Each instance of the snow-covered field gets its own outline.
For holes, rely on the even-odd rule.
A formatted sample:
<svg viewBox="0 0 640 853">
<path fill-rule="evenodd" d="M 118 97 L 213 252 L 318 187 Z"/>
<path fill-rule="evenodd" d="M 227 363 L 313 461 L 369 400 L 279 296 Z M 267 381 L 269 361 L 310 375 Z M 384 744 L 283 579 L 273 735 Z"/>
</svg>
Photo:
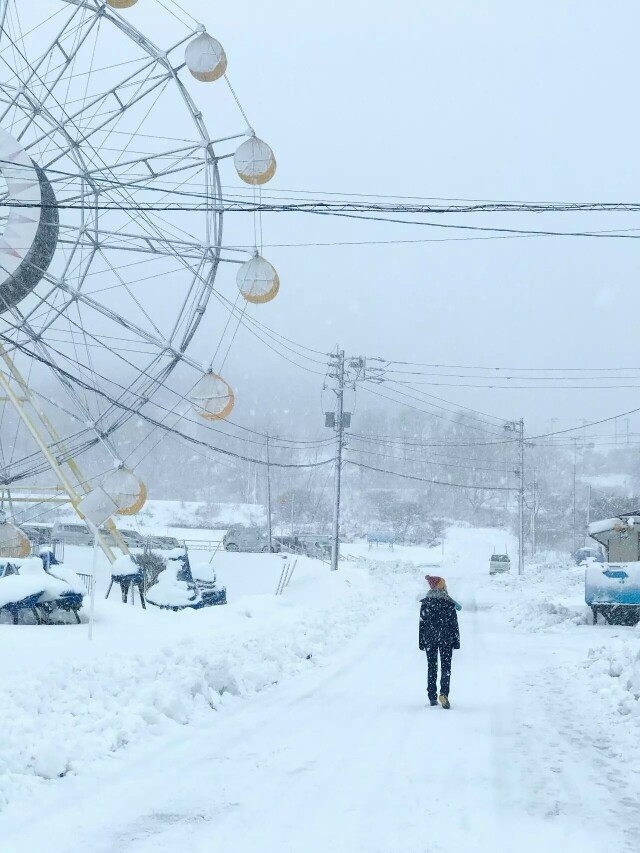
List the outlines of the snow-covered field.
<svg viewBox="0 0 640 853">
<path fill-rule="evenodd" d="M 506 542 L 503 532 L 460 527 L 449 530 L 444 549 L 345 546 L 340 572 L 332 575 L 324 564 L 301 557 L 284 596 L 273 595 L 284 563 L 279 555 L 217 554 L 214 562 L 219 580 L 228 587 L 229 606 L 174 614 L 98 598 L 94 641 L 87 641 L 87 625 L 50 627 L 0 625 L 0 849 L 13 853 L 42 849 L 60 853 L 226 851 L 269 853 L 280 849 L 374 853 L 536 851 L 552 845 L 566 853 L 607 849 L 621 853 L 639 849 L 640 665 L 637 630 L 590 624 L 582 597 L 582 570 L 555 555 L 543 555 L 524 575 L 488 577 L 488 555 Z M 426 573 L 444 575 L 461 605 L 462 650 L 454 655 L 451 713 L 425 707 L 426 664 L 417 647 L 417 611 Z M 68 548 L 67 561 L 79 570 L 90 552 Z M 101 562 L 99 589 L 107 587 L 108 567 Z M 507 536 L 509 553 L 516 554 L 515 543 Z"/>
</svg>

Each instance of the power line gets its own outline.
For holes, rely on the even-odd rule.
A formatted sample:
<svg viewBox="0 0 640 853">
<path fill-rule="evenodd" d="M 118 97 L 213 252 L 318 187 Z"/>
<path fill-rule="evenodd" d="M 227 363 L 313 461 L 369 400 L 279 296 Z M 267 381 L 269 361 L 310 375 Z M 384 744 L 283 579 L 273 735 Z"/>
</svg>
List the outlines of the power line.
<svg viewBox="0 0 640 853">
<path fill-rule="evenodd" d="M 488 471 L 502 473 L 504 474 L 504 465 L 500 468 L 496 466 L 492 467 L 484 467 L 480 465 L 462 465 L 446 462 L 441 462 L 423 458 L 415 457 L 409 457 L 399 458 L 391 454 L 378 453 L 371 450 L 350 447 L 349 451 L 368 455 L 380 458 L 391 459 L 400 462 L 413 462 L 449 468 L 478 471 Z"/>
<path fill-rule="evenodd" d="M 360 468 L 377 472 L 391 475 L 410 480 L 429 483 L 435 485 L 455 488 L 476 490 L 517 492 L 519 488 L 502 486 L 490 486 L 471 484 L 463 484 L 431 479 L 375 467 L 348 459 L 344 463 Z"/>
<path fill-rule="evenodd" d="M 451 411 L 459 415 L 463 412 L 470 412 L 480 417 L 476 419 L 483 423 L 485 418 L 489 418 L 494 420 L 501 424 L 510 419 L 502 418 L 467 406 L 462 404 L 458 405 L 452 401 L 446 399 L 429 393 L 413 387 L 412 383 L 401 383 L 396 380 L 386 378 L 386 371 L 384 376 L 374 381 L 384 383 L 390 383 L 394 386 L 400 384 L 409 389 L 414 391 L 424 397 L 436 400 L 454 407 L 454 409 L 450 409 L 432 404 L 437 408 L 444 408 L 444 410 Z"/>
<path fill-rule="evenodd" d="M 368 435 L 370 436 L 361 435 L 350 432 L 349 437 L 350 441 L 355 441 L 363 443 L 369 443 L 388 448 L 406 447 L 417 450 L 424 449 L 430 450 L 434 447 L 454 447 L 457 445 L 447 445 L 419 442 L 404 442 L 400 436 L 396 439 L 382 436 Z M 491 462 L 496 460 L 479 458 L 475 456 L 455 455 L 444 453 L 429 453 L 430 458 L 447 459 L 458 461 L 483 462 Z M 494 470 L 503 470 L 502 466 Z M 478 447 L 484 447 L 481 443 Z M 555 446 L 550 443 L 549 446 Z"/>
<path fill-rule="evenodd" d="M 451 423 L 457 423 L 451 419 L 432 411 L 412 405 L 404 401 L 395 398 L 374 390 L 365 384 L 362 389 L 369 393 L 387 400 L 414 410 Z M 421 403 L 424 405 L 430 405 L 427 401 L 394 389 L 389 389 L 394 393 L 407 398 Z M 482 427 L 471 424 L 465 424 L 468 428 L 491 435 L 496 435 L 497 433 L 482 428 Z"/>
<path fill-rule="evenodd" d="M 188 435 L 173 427 L 168 426 L 162 422 L 141 411 L 128 406 L 87 382 L 79 377 L 75 376 L 52 362 L 48 359 L 34 352 L 29 352 L 25 346 L 16 344 L 16 346 L 35 360 L 46 365 L 56 373 L 61 375 L 66 379 L 76 385 L 94 393 L 110 402 L 113 406 L 136 415 L 150 424 L 170 434 L 178 436 L 188 443 L 204 447 L 227 456 L 262 465 L 266 464 L 263 460 L 250 457 L 225 449 L 218 447 L 207 442 Z M 314 468 L 333 463 L 333 457 L 314 463 L 271 463 L 274 467 L 285 468 Z M 95 443 L 100 439 L 96 439 L 91 441 Z"/>
<path fill-rule="evenodd" d="M 435 363 L 431 363 L 404 361 L 390 360 L 378 358 L 378 361 L 384 362 L 386 370 L 389 365 L 396 364 L 411 366 L 418 366 L 439 369 L 450 369 L 494 371 L 529 372 L 533 371 L 540 372 L 552 371 L 577 372 L 618 371 L 640 371 L 640 367 L 628 367 L 587 368 L 565 367 L 533 367 L 529 368 L 506 366 L 491 366 Z M 390 371 L 401 373 L 405 371 Z"/>
</svg>

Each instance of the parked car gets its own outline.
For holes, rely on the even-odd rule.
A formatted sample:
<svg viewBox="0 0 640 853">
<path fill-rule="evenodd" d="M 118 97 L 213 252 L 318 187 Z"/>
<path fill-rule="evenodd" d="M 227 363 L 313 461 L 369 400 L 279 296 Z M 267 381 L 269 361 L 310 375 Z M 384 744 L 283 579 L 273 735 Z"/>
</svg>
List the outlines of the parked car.
<svg viewBox="0 0 640 853">
<path fill-rule="evenodd" d="M 304 538 L 304 552 L 307 556 L 326 560 L 330 559 L 332 548 L 332 537 L 328 535 L 315 535 L 313 536 Z"/>
<path fill-rule="evenodd" d="M 52 540 L 52 524 L 25 523 L 20 525 L 21 528 L 28 537 L 33 546 L 41 546 L 47 544 L 51 544 Z"/>
<path fill-rule="evenodd" d="M 511 567 L 509 555 L 505 554 L 493 554 L 491 557 L 489 570 L 490 576 L 499 573 L 509 572 Z"/>
<path fill-rule="evenodd" d="M 180 547 L 181 543 L 175 537 L 151 535 L 147 537 L 150 548 L 160 550 L 169 550 Z"/>
<path fill-rule="evenodd" d="M 136 530 L 130 529 L 119 529 L 119 532 L 126 545 L 130 548 L 143 548 L 146 540 L 144 536 Z"/>
<path fill-rule="evenodd" d="M 304 549 L 304 545 L 299 536 L 295 535 L 278 535 L 278 536 L 272 538 L 279 551 L 283 550 L 292 553 L 303 553 Z"/>
<path fill-rule="evenodd" d="M 604 563 L 604 555 L 600 549 L 592 546 L 586 546 L 579 549 L 575 552 L 574 556 L 577 566 L 585 563 L 590 559 L 600 563 Z"/>
<path fill-rule="evenodd" d="M 269 551 L 267 531 L 261 528 L 241 525 L 234 525 L 227 532 L 223 538 L 223 546 L 226 551 L 261 552 Z M 271 550 L 275 552 L 279 551 L 278 540 L 273 536 Z"/>
<path fill-rule="evenodd" d="M 93 535 L 85 524 L 81 523 L 68 523 L 56 522 L 53 526 L 51 536 L 54 541 L 61 541 L 68 545 L 92 545 L 94 540 Z"/>
</svg>

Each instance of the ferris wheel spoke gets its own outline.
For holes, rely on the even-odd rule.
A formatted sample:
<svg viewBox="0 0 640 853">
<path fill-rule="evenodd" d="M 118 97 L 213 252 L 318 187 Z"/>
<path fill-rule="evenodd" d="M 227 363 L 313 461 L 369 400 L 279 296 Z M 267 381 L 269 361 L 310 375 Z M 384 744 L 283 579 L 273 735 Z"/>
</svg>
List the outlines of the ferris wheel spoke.
<svg viewBox="0 0 640 853">
<path fill-rule="evenodd" d="M 162 182 L 164 178 L 189 172 L 194 174 L 186 175 L 183 182 L 196 178 L 203 168 L 203 160 L 188 160 L 186 156 L 175 163 L 160 169 L 154 168 L 152 164 L 176 153 L 176 151 L 152 153 L 128 162 L 105 165 L 95 164 L 87 168 L 85 175 L 96 188 L 94 194 L 97 200 L 113 193 L 112 183 L 114 178 L 118 179 L 118 192 L 127 190 L 132 192 L 137 191 L 146 196 L 152 192 L 157 199 L 154 203 L 159 206 L 162 199 L 173 194 L 176 185 L 163 186 Z M 87 198 L 87 192 L 64 197 L 65 205 L 72 205 Z M 62 174 L 55 181 L 61 185 L 78 176 Z M 191 153 L 198 148 L 200 144 L 193 144 L 181 150 L 187 153 Z M 133 172 L 133 166 L 142 165 L 146 168 L 138 174 Z M 203 194 L 201 200 L 203 208 L 207 205 L 207 197 Z M 97 202 L 101 206 L 109 206 L 109 200 Z"/>
<path fill-rule="evenodd" d="M 148 331 L 92 297 L 75 288 L 71 287 L 67 282 L 60 279 L 54 279 L 48 271 L 43 277 L 48 281 L 55 284 L 57 288 L 71 297 L 71 301 L 79 301 L 84 304 L 115 324 L 130 331 L 152 345 L 159 351 L 167 350 L 166 341 L 157 337 Z M 185 354 L 180 356 L 187 362 L 200 369 L 200 365 Z M 34 339 L 40 337 L 36 331 L 31 332 Z M 25 328 L 30 328 L 25 322 Z M 23 316 L 20 321 L 24 321 Z"/>
<path fill-rule="evenodd" d="M 143 306 L 140 301 L 132 292 L 128 284 L 123 279 L 114 265 L 109 260 L 107 256 L 104 252 L 100 252 L 101 255 L 105 261 L 109 269 L 120 284 L 120 287 L 125 291 L 160 338 L 162 337 L 162 333 L 148 312 Z"/>
<path fill-rule="evenodd" d="M 52 43 L 47 51 L 31 67 L 24 85 L 29 86 L 33 80 L 37 80 L 41 87 L 40 92 L 36 92 L 39 98 L 39 106 L 45 106 L 60 83 L 64 84 L 66 74 L 72 67 L 85 44 L 95 30 L 96 38 L 101 16 L 97 15 L 81 21 L 69 31 L 70 25 L 80 13 L 78 9 L 73 12 L 71 17 L 63 29 Z M 44 75 L 40 71 L 46 60 L 51 58 L 54 50 L 58 51 L 63 58 L 62 63 Z M 68 53 L 63 46 L 62 38 L 65 34 L 74 38 Z M 32 120 L 22 128 L 18 140 L 22 139 L 28 130 Z M 53 77 L 52 81 L 48 79 L 49 75 Z M 3 116 L 0 116 L 1 125 Z"/>
<path fill-rule="evenodd" d="M 120 414 L 121 425 L 125 423 L 129 418 L 141 410 L 149 401 L 148 396 L 161 386 L 164 379 L 172 370 L 168 364 L 159 375 L 153 376 L 143 368 L 138 368 L 139 383 L 147 380 L 144 388 L 136 392 L 134 386 L 120 389 L 121 392 L 108 409 L 93 420 L 86 403 L 81 400 L 77 389 L 85 390 L 89 388 L 103 387 L 106 392 L 110 386 L 114 389 L 109 396 L 119 393 L 119 387 L 102 375 L 98 385 L 95 381 L 95 371 L 89 369 L 77 358 L 71 358 L 58 349 L 43 344 L 36 335 L 28 335 L 29 342 L 40 351 L 39 358 L 50 367 L 72 402 L 80 410 L 82 422 L 90 424 L 90 429 L 94 431 L 98 439 L 104 443 L 115 458 L 115 450 L 109 445 L 109 436 L 116 426 L 107 422 L 108 414 L 116 409 Z M 74 366 L 81 374 L 74 379 L 73 374 L 58 364 L 60 358 L 70 362 L 70 367 Z M 94 383 L 87 382 L 82 376 L 82 367 L 94 374 Z M 156 355 L 149 364 L 148 371 L 161 359 L 162 355 Z M 175 361 L 175 356 L 170 360 Z"/>
<path fill-rule="evenodd" d="M 30 325 L 25 321 L 18 309 L 14 309 L 12 313 L 18 318 L 21 330 L 27 334 L 31 340 L 34 350 L 40 357 L 52 370 L 72 402 L 85 417 L 88 420 L 92 416 L 79 394 L 74 385 L 60 368 L 55 359 L 50 347 L 35 330 L 31 329 Z"/>
<path fill-rule="evenodd" d="M 111 109 L 106 113 L 106 117 L 100 126 L 92 128 L 92 135 L 119 117 L 123 111 L 132 106 L 152 91 L 166 79 L 168 75 L 164 72 L 159 81 L 155 79 L 148 83 L 147 89 L 136 97 L 132 97 L 129 102 L 119 96 L 118 92 L 124 87 L 132 86 L 136 78 L 146 70 L 148 76 L 154 68 L 154 60 L 149 60 L 118 85 L 88 99 L 79 99 L 80 106 L 74 109 L 74 103 L 65 105 L 56 101 L 55 106 L 61 113 L 53 118 L 61 129 L 71 127 L 79 130 L 78 122 L 85 117 L 93 115 L 90 111 L 111 99 L 116 102 Z M 25 144 L 26 151 L 46 139 L 46 134 L 43 133 Z M 74 144 L 79 145 L 90 137 L 74 139 Z M 53 163 L 47 163 L 44 168 L 49 168 Z M 47 111 L 51 113 L 52 107 L 48 107 Z"/>
<path fill-rule="evenodd" d="M 81 233 L 79 237 L 73 236 L 65 236 L 65 229 L 60 229 L 63 233 L 59 240 L 61 245 L 72 246 L 81 246 L 85 248 L 99 250 L 103 252 L 126 252 L 151 255 L 159 257 L 172 258 L 182 261 L 184 266 L 190 266 L 185 262 L 205 258 L 213 262 L 216 258 L 217 249 L 213 247 L 205 247 L 200 243 L 145 234 L 135 234 L 127 232 L 115 232 L 101 231 L 98 240 L 86 232 Z"/>
</svg>

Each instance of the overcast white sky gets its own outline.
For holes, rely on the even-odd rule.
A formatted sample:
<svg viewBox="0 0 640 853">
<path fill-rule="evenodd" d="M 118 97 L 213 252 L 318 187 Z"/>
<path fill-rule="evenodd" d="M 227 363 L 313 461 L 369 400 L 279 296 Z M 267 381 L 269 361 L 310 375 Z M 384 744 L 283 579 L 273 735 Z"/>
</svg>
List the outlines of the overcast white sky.
<svg viewBox="0 0 640 853">
<path fill-rule="evenodd" d="M 278 173 L 267 189 L 458 198 L 546 200 L 638 200 L 637 52 L 640 11 L 636 2 L 603 3 L 592 0 L 545 0 L 520 4 L 509 0 L 288 0 L 180 1 L 226 47 L 229 75 L 258 134 L 272 145 L 278 160 Z M 267 213 L 264 218 L 265 254 L 280 272 L 282 287 L 277 301 L 251 309 L 254 316 L 289 336 L 325 352 L 338 342 L 350 353 L 413 361 L 513 367 L 614 367 L 640 365 L 634 316 L 640 255 L 640 242 L 568 238 L 531 238 L 338 247 L 268 248 L 269 244 L 453 237 L 461 233 L 421 227 Z M 640 406 L 640 387 L 624 390 L 504 391 L 434 388 L 434 393 L 508 418 L 524 417 L 534 432 L 556 416 L 561 427 Z M 322 378 L 302 373 L 259 349 L 241 330 L 225 371 L 235 383 L 247 372 L 292 389 L 300 382 L 314 400 Z M 450 217 L 450 223 L 570 229 L 633 228 L 637 215 L 510 216 Z M 190 87 L 215 138 L 218 86 L 194 83 Z M 240 186 L 230 162 L 222 169 L 225 184 Z M 146 0 L 127 12 L 143 27 Z M 239 419 L 251 403 L 238 395 Z"/>
<path fill-rule="evenodd" d="M 223 4 L 189 0 L 185 4 L 223 42 L 229 57 L 229 73 L 258 132 L 277 152 L 279 168 L 272 187 L 439 197 L 544 200 L 632 200 L 638 197 L 637 157 L 638 121 L 635 60 L 640 14 L 637 3 L 550 0 L 534 3 L 458 0 L 368 0 L 259 2 L 244 0 Z M 266 251 L 282 275 L 281 297 L 259 317 L 322 350 L 339 341 L 350 352 L 429 362 L 542 367 L 618 366 L 640 364 L 633 312 L 638 275 L 640 244 L 633 241 L 527 238 L 521 239 L 337 248 L 274 248 Z M 464 392 L 441 388 L 435 392 L 508 417 L 523 414 L 532 425 L 543 426 L 546 418 L 594 418 L 635 407 L 639 389 L 590 391 Z M 273 215 L 264 221 L 266 243 L 451 236 L 451 232 L 413 227 Z M 498 218 L 498 224 L 518 227 L 607 228 L 635 226 L 634 216 L 575 214 L 571 217 Z M 450 221 L 489 225 L 497 220 L 487 215 L 472 220 L 453 216 Z"/>
</svg>

